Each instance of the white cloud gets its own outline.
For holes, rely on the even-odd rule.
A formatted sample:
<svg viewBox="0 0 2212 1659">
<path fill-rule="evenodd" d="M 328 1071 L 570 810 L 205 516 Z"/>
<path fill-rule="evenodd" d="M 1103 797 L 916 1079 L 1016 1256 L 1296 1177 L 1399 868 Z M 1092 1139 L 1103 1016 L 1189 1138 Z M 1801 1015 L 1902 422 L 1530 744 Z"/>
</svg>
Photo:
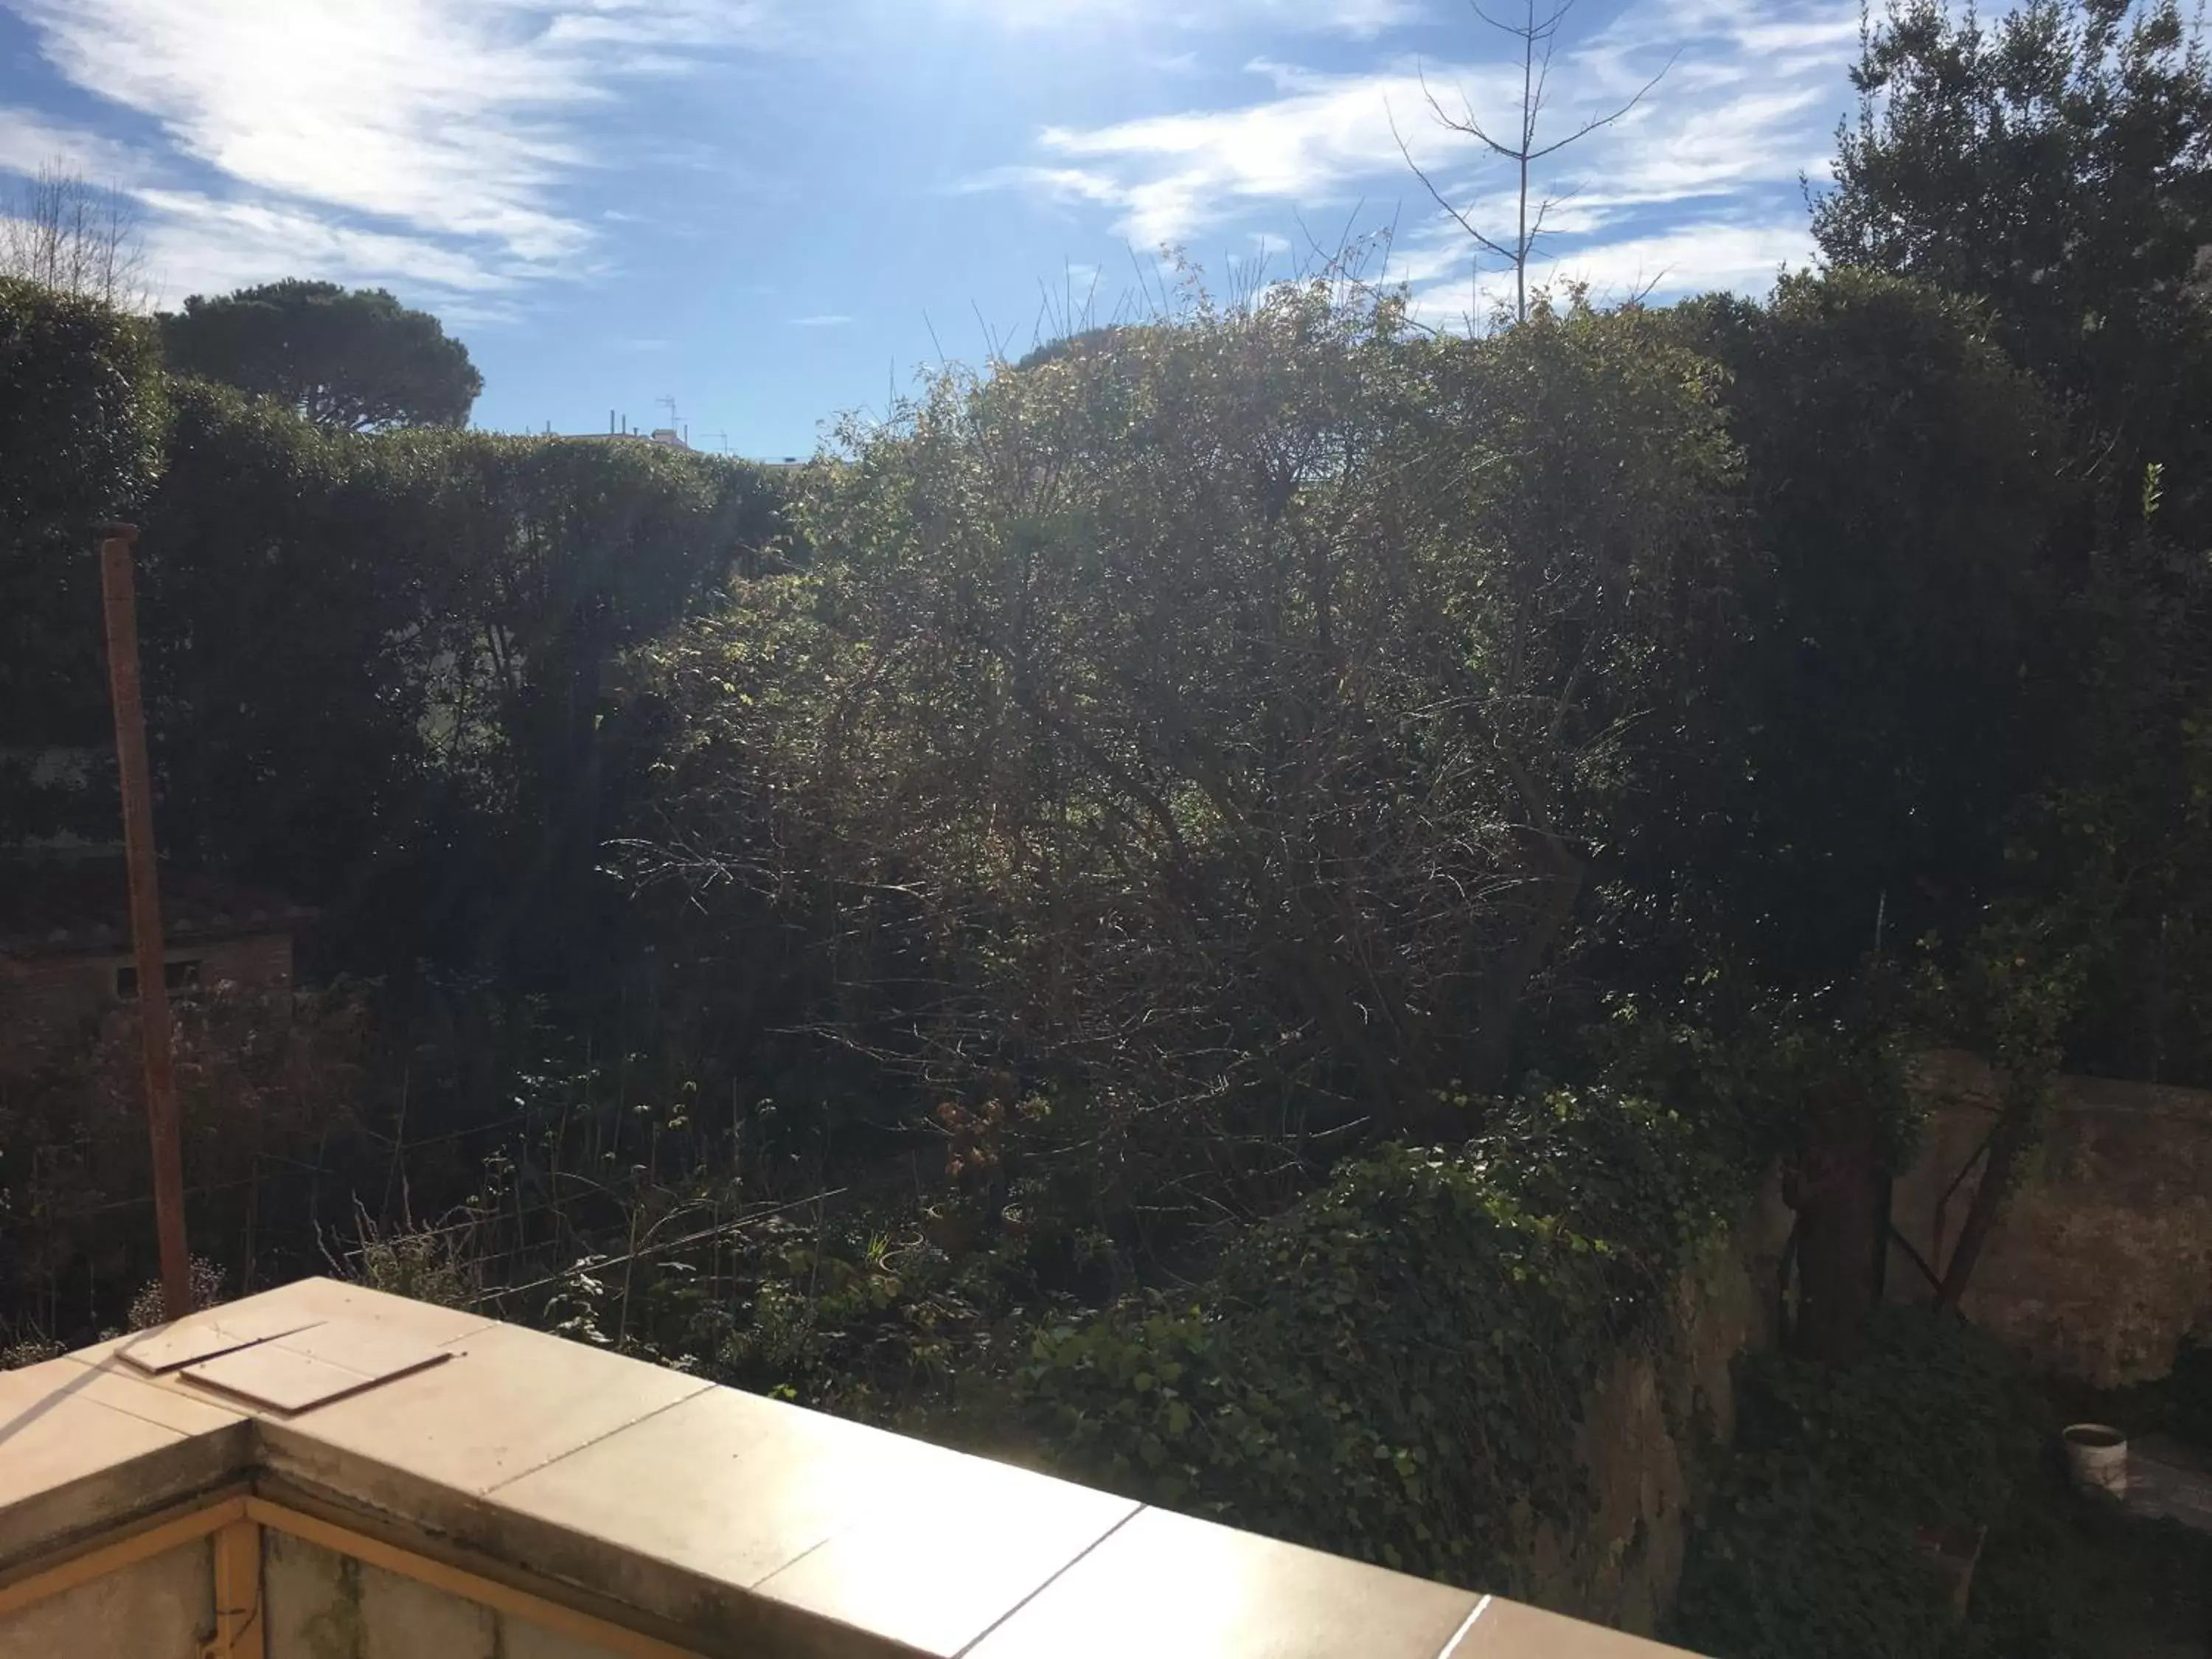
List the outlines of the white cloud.
<svg viewBox="0 0 2212 1659">
<path fill-rule="evenodd" d="M 79 175 L 94 185 L 121 187 L 138 181 L 148 175 L 148 159 L 133 149 L 81 128 L 58 123 L 33 110 L 0 106 L 0 171 L 32 174 L 50 167 Z"/>
<path fill-rule="evenodd" d="M 1763 292 L 1783 268 L 1806 264 L 1813 252 L 1810 234 L 1801 216 L 1787 222 L 1764 224 L 1713 222 L 1683 224 L 1657 234 L 1593 245 L 1543 264 L 1534 275 L 1550 285 L 1569 280 L 1587 282 L 1600 295 L 1621 300 L 1648 290 L 1672 295 L 1726 289 Z"/>
<path fill-rule="evenodd" d="M 790 319 L 789 322 L 792 326 L 811 328 L 838 327 L 851 324 L 855 319 L 851 315 L 843 313 L 819 313 Z"/>
<path fill-rule="evenodd" d="M 1802 258 L 1808 244 L 1794 185 L 1825 172 L 1834 120 L 1850 96 L 1844 72 L 1858 40 L 1856 0 L 1657 0 L 1626 9 L 1609 27 L 1559 52 L 1543 131 L 1557 134 L 1620 106 L 1672 58 L 1666 77 L 1630 113 L 1564 152 L 1538 174 L 1538 194 L 1556 198 L 1539 264 L 1632 291 L 1663 270 L 1665 292 L 1703 285 L 1762 286 L 1778 262 Z M 1453 270 L 1464 309 L 1471 243 L 1436 207 L 1407 167 L 1399 143 L 1472 220 L 1510 241 L 1515 210 L 1510 176 L 1468 138 L 1438 127 L 1427 100 L 1493 118 L 1515 107 L 1521 87 L 1518 62 L 1419 63 L 1402 58 L 1364 72 L 1328 73 L 1270 59 L 1249 65 L 1273 90 L 1249 103 L 1039 133 L 1036 159 L 971 180 L 971 189 L 1017 188 L 1113 212 L 1115 231 L 1140 246 L 1185 243 L 1264 218 L 1277 228 L 1299 210 L 1344 210 L 1363 200 L 1387 218 L 1395 204 L 1402 215 L 1397 269 L 1419 283 Z"/>
<path fill-rule="evenodd" d="M 1447 166 L 1461 151 L 1427 117 L 1420 76 L 1411 64 L 1377 73 L 1332 76 L 1287 72 L 1280 64 L 1255 64 L 1282 90 L 1280 96 L 1240 107 L 1152 117 L 1090 129 L 1053 127 L 1040 134 L 1039 146 L 1056 160 L 1000 170 L 975 181 L 979 185 L 1018 185 L 1120 209 L 1115 230 L 1142 246 L 1181 241 L 1261 204 L 1294 205 L 1333 201 L 1364 181 L 1381 180 L 1395 191 L 1407 184 L 1392 119 L 1425 165 Z M 1502 94 L 1509 77 L 1497 66 L 1471 66 L 1458 76 L 1472 88 Z"/>
<path fill-rule="evenodd" d="M 1144 25 L 1187 31 L 1202 29 L 1220 30 L 1267 26 L 1298 32 L 1335 34 L 1363 40 L 1427 15 L 1427 0 L 950 0 L 951 9 L 980 15 L 1003 27 L 1024 29 L 1063 29 L 1106 23 Z"/>
<path fill-rule="evenodd" d="M 1565 253 L 1536 258 L 1528 274 L 1528 290 L 1560 292 L 1571 283 L 1585 284 L 1600 304 L 1648 296 L 1659 301 L 1722 289 L 1763 295 L 1781 270 L 1804 266 L 1813 256 L 1812 240 L 1802 212 L 1784 217 L 1701 220 L 1644 234 L 1589 240 Z M 1514 301 L 1514 284 L 1510 269 L 1493 258 L 1478 265 L 1464 237 L 1454 243 L 1435 236 L 1419 246 L 1395 250 L 1390 273 L 1411 289 L 1413 317 L 1425 325 L 1451 327 L 1468 321 L 1482 322 Z"/>
<path fill-rule="evenodd" d="M 449 295 L 479 295 L 511 287 L 534 271 L 526 264 L 506 270 L 471 252 L 430 238 L 357 228 L 283 204 L 220 199 L 194 192 L 151 188 L 137 193 L 147 210 L 147 272 L 160 303 L 174 304 L 187 294 L 222 291 L 286 275 L 341 278 L 358 283 L 434 289 Z"/>
<path fill-rule="evenodd" d="M 247 280 L 322 265 L 358 278 L 389 275 L 463 292 L 573 270 L 593 243 L 595 229 L 562 209 L 561 186 L 593 159 L 577 133 L 579 115 L 612 100 L 623 76 L 671 72 L 690 53 L 747 40 L 766 25 L 763 0 L 10 0 L 33 27 L 51 64 L 84 89 L 152 119 L 171 147 L 170 164 L 204 164 L 231 188 L 234 200 L 154 188 L 141 194 L 158 218 L 149 238 L 186 287 L 233 275 Z M 165 171 L 159 159 L 112 145 L 83 170 L 145 180 Z M 32 147 L 75 155 L 49 134 L 0 123 L 0 165 L 18 166 Z"/>
</svg>

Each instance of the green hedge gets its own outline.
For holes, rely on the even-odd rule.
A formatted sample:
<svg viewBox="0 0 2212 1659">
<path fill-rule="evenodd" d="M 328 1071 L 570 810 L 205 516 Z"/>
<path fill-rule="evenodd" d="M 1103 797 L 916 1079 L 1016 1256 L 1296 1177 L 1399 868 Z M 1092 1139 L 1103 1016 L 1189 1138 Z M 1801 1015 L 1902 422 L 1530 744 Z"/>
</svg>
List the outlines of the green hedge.
<svg viewBox="0 0 2212 1659">
<path fill-rule="evenodd" d="M 202 383 L 178 385 L 165 473 L 148 507 L 144 553 L 149 670 L 168 839 L 179 854 L 202 864 L 252 870 L 304 898 L 360 913 L 435 915 L 455 948 L 486 930 L 487 874 L 527 872 L 549 881 L 574 879 L 599 835 L 610 773 L 614 678 L 622 654 L 707 602 L 777 532 L 781 485 L 760 468 L 643 444 L 568 443 L 439 429 L 362 437 L 329 434 L 270 404 Z M 558 908 L 556 895 L 501 900 L 518 914 Z M 532 834 L 540 828 L 559 831 L 557 848 Z"/>
<path fill-rule="evenodd" d="M 148 326 L 92 301 L 12 280 L 0 280 L 0 844 L 76 830 L 67 792 L 32 785 L 33 766 L 40 750 L 103 744 L 109 720 L 97 644 L 100 593 L 91 533 L 96 520 L 134 514 L 160 466 L 164 398 L 156 351 Z"/>
<path fill-rule="evenodd" d="M 333 910 L 337 948 L 355 968 L 494 945 L 543 963 L 558 954 L 538 925 L 574 915 L 624 787 L 647 762 L 613 711 L 623 653 L 703 606 L 781 533 L 782 478 L 746 464 L 642 443 L 568 442 L 440 429 L 359 437 L 326 433 L 276 404 L 196 380 L 164 379 L 150 329 L 96 302 L 0 283 L 0 844 L 68 833 L 106 841 L 115 820 L 92 523 L 124 514 L 141 521 L 139 608 L 163 850 L 178 862 L 234 872 Z M 33 788 L 31 768 L 81 750 L 91 771 Z"/>
<path fill-rule="evenodd" d="M 1561 1091 L 1534 1096 L 1498 1115 L 1492 1129 L 1456 1153 L 1392 1146 L 1340 1169 L 1325 1191 L 1245 1235 L 1194 1294 L 1133 1297 L 1089 1322 L 1062 1322 L 1040 1334 L 1018 1384 L 1049 1444 L 1079 1474 L 1137 1495 L 1407 1571 L 1467 1583 L 1496 1583 L 1516 1543 L 1515 1505 L 1571 1522 L 1587 1498 L 1572 1451 L 1584 1391 L 1623 1345 L 1651 1337 L 1673 1274 L 1728 1224 L 1744 1190 L 1736 1173 L 1710 1158 L 1684 1121 L 1633 1098 Z"/>
</svg>

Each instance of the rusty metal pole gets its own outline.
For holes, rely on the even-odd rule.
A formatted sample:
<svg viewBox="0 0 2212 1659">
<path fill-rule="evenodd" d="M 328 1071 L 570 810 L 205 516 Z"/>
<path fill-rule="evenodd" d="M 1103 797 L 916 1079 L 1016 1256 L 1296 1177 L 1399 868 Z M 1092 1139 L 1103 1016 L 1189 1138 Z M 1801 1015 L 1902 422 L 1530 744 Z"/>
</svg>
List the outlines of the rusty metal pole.
<svg viewBox="0 0 2212 1659">
<path fill-rule="evenodd" d="M 185 1227 L 180 1125 L 174 1079 L 154 833 L 152 799 L 141 684 L 134 575 L 135 524 L 111 523 L 99 526 L 99 550 L 118 763 L 122 799 L 131 933 L 135 956 L 165 1320 L 176 1320 L 191 1311 L 191 1288 Z"/>
</svg>

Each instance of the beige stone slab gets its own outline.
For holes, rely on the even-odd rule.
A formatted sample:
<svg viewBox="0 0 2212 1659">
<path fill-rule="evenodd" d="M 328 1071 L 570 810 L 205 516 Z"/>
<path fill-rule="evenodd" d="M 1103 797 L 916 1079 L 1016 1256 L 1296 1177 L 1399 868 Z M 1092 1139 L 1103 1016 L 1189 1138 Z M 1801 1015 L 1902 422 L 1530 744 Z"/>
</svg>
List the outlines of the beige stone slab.
<svg viewBox="0 0 2212 1659">
<path fill-rule="evenodd" d="M 147 1400 L 158 1388 L 65 1358 L 0 1374 L 0 1564 L 45 1553 L 96 1530 L 116 1525 L 240 1472 L 250 1452 L 244 1419 L 210 1408 L 195 1413 Z M 106 1401 L 128 1396 L 142 1412 L 118 1410 Z"/>
<path fill-rule="evenodd" d="M 90 1396 L 101 1378 L 95 1371 L 64 1358 L 0 1374 L 0 1508 L 173 1443 L 184 1437 L 179 1431 L 142 1418 L 115 1412 Z"/>
<path fill-rule="evenodd" d="M 1684 1651 L 1600 1626 L 1589 1624 L 1502 1598 L 1486 1598 L 1480 1612 L 1445 1659 L 1691 1659 Z"/>
<path fill-rule="evenodd" d="M 903 1485 L 869 1497 L 865 1511 L 853 1523 L 755 1587 L 760 1595 L 917 1652 L 951 1659 L 1139 1510 L 1135 1502 L 1008 1465 L 939 1449 L 921 1448 L 921 1455 L 894 1460 Z"/>
<path fill-rule="evenodd" d="M 380 1380 L 394 1377 L 452 1358 L 453 1349 L 392 1328 L 389 1324 L 341 1318 L 317 1323 L 275 1340 L 270 1345 Z"/>
<path fill-rule="evenodd" d="M 298 1423 L 296 1432 L 272 1430 L 270 1443 L 276 1466 L 289 1476 L 330 1492 L 386 1505 L 396 1500 L 431 1502 L 451 1512 L 455 1498 L 469 1499 L 709 1388 L 700 1379 L 519 1327 L 491 1326 L 445 1345 L 448 1362 L 319 1407 Z"/>
<path fill-rule="evenodd" d="M 737 1589 L 756 1584 L 869 1513 L 871 1507 L 908 1490 L 907 1461 L 928 1450 L 899 1437 L 738 1391 L 717 1388 L 694 1396 L 495 1490 L 492 1498 L 505 1511 L 557 1528 L 560 1539 L 539 1545 L 538 1559 L 550 1571 L 665 1616 L 684 1618 L 704 1583 Z M 681 1569 L 679 1579 L 656 1565 Z"/>
<path fill-rule="evenodd" d="M 113 1356 L 147 1373 L 163 1373 L 230 1351 L 293 1333 L 319 1322 L 311 1316 L 285 1308 L 242 1306 L 238 1310 L 219 1309 L 124 1338 L 113 1347 Z"/>
<path fill-rule="evenodd" d="M 228 1317 L 244 1310 L 267 1307 L 321 1322 L 343 1321 L 352 1324 L 378 1326 L 432 1345 L 443 1345 L 498 1322 L 485 1315 L 418 1301 L 326 1278 L 314 1278 L 298 1281 L 225 1306 L 222 1311 Z"/>
<path fill-rule="evenodd" d="M 313 1278 L 297 1281 L 225 1304 L 201 1316 L 228 1326 L 297 1321 L 295 1328 L 338 1319 L 383 1327 L 433 1345 L 444 1344 L 496 1323 L 488 1316 L 394 1296 L 327 1278 Z M 71 1358 L 95 1364 L 146 1343 L 152 1333 L 135 1333 L 76 1351 Z"/>
<path fill-rule="evenodd" d="M 257 1345 L 185 1367 L 179 1375 L 184 1380 L 255 1406 L 296 1414 L 383 1384 L 393 1377 L 441 1362 L 449 1357 L 443 1351 L 402 1340 L 382 1352 L 362 1356 L 373 1370 L 361 1370 L 273 1341 Z"/>
<path fill-rule="evenodd" d="M 970 1650 L 975 1659 L 1437 1659 L 1480 1601 L 1474 1595 L 1159 1510 L 1146 1509 L 1120 1528 Z"/>
<path fill-rule="evenodd" d="M 78 1392 L 79 1396 L 187 1436 L 212 1432 L 244 1420 L 243 1411 L 201 1396 L 164 1386 L 119 1360 L 113 1359 L 86 1368 L 90 1378 Z"/>
</svg>

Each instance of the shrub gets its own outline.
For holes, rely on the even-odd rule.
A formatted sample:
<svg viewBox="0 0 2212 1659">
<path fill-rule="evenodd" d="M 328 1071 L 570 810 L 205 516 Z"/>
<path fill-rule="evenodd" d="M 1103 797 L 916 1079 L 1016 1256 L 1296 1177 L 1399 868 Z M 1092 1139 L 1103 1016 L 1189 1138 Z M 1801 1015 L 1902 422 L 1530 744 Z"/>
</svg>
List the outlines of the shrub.
<svg viewBox="0 0 2212 1659">
<path fill-rule="evenodd" d="M 1455 1153 L 1394 1146 L 1340 1169 L 1328 1188 L 1240 1240 L 1196 1293 L 1133 1296 L 1092 1320 L 1057 1323 L 1038 1334 L 1018 1386 L 1049 1442 L 1081 1474 L 1150 1498 L 1418 1573 L 1467 1583 L 1495 1582 L 1516 1538 L 1516 1506 L 1567 1518 L 1584 1502 L 1572 1448 L 1585 1390 L 1624 1342 L 1652 1338 L 1673 1273 L 1722 1229 L 1741 1188 L 1680 1119 L 1627 1097 L 1560 1091 L 1531 1096 L 1500 1114 L 1494 1127 Z"/>
<path fill-rule="evenodd" d="M 1951 1620 L 1935 1561 L 1915 1543 L 1917 1528 L 1973 1530 L 1995 1521 L 2036 1455 L 2033 1406 L 2015 1364 L 1991 1341 L 1954 1320 L 1911 1309 L 1881 1309 L 1867 1357 L 1844 1369 L 1770 1354 L 1744 1362 L 1737 1453 L 1714 1507 L 1690 1544 L 1676 1613 L 1676 1638 L 1722 1659 L 1917 1659 L 1942 1653 Z"/>
<path fill-rule="evenodd" d="M 42 777 L 39 762 L 50 749 L 100 744 L 110 732 L 100 656 L 91 646 L 100 623 L 100 580 L 91 544 L 94 522 L 133 513 L 158 471 L 164 406 L 157 358 L 147 327 L 97 301 L 0 278 L 0 842 L 83 830 L 70 791 L 55 788 Z"/>
</svg>

